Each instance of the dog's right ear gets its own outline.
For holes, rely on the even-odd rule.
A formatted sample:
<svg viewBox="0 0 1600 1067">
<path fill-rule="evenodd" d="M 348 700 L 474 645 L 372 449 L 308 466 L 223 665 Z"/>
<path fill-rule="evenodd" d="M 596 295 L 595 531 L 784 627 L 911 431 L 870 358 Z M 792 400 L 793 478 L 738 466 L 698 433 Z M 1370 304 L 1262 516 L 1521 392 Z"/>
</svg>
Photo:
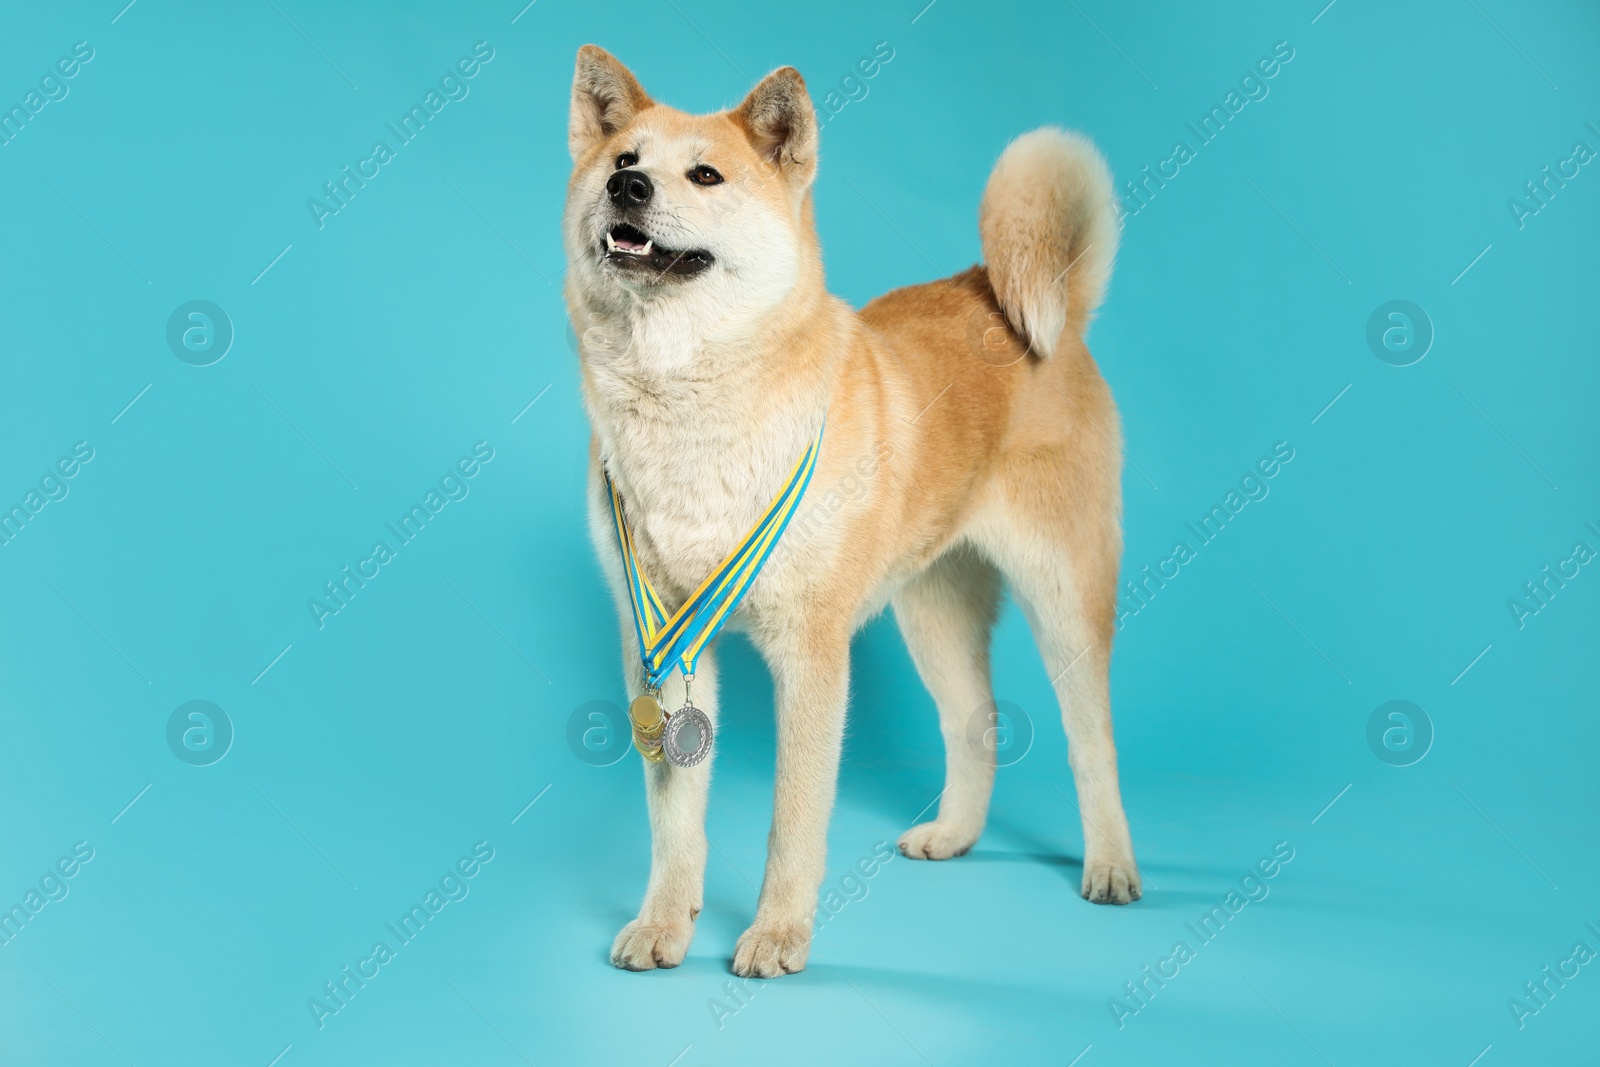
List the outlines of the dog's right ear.
<svg viewBox="0 0 1600 1067">
<path fill-rule="evenodd" d="M 577 54 L 569 124 L 569 149 L 575 161 L 595 145 L 630 123 L 637 114 L 653 104 L 635 77 L 620 61 L 598 46 L 590 44 L 581 47 Z"/>
</svg>

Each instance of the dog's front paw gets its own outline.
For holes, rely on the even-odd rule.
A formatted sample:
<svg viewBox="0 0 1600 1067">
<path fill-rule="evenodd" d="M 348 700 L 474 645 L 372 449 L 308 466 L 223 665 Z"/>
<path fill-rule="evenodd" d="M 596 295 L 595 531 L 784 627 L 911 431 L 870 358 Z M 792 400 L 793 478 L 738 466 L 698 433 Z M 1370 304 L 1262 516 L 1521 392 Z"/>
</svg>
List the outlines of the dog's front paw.
<svg viewBox="0 0 1600 1067">
<path fill-rule="evenodd" d="M 1125 905 L 1142 897 L 1141 876 L 1130 858 L 1110 861 L 1091 856 L 1085 861 L 1081 895 L 1092 903 Z"/>
<path fill-rule="evenodd" d="M 682 963 L 693 935 L 693 923 L 689 921 L 673 923 L 649 921 L 636 919 L 625 926 L 615 940 L 611 954 L 611 962 L 617 967 L 633 971 L 675 967 Z"/>
<path fill-rule="evenodd" d="M 975 843 L 981 831 L 962 830 L 939 820 L 916 825 L 898 839 L 898 847 L 901 853 L 909 858 L 916 859 L 942 860 L 965 854 Z"/>
<path fill-rule="evenodd" d="M 796 924 L 771 924 L 758 921 L 742 934 L 737 942 L 732 971 L 742 977 L 773 978 L 803 970 L 808 957 L 811 935 L 809 927 Z"/>
</svg>

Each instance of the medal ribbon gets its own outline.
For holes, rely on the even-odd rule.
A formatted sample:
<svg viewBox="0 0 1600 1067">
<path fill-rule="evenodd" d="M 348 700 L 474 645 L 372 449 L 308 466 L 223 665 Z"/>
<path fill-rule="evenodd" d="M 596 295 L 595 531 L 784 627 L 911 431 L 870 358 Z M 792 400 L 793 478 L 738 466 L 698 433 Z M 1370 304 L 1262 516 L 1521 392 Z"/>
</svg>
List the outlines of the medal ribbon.
<svg viewBox="0 0 1600 1067">
<path fill-rule="evenodd" d="M 620 495 L 606 474 L 619 549 L 622 557 L 645 669 L 647 689 L 656 690 L 675 667 L 690 676 L 702 651 L 742 602 L 798 507 L 812 475 L 820 449 L 825 421 L 758 523 L 677 611 L 670 615 L 637 561 L 633 538 L 625 518 Z"/>
</svg>

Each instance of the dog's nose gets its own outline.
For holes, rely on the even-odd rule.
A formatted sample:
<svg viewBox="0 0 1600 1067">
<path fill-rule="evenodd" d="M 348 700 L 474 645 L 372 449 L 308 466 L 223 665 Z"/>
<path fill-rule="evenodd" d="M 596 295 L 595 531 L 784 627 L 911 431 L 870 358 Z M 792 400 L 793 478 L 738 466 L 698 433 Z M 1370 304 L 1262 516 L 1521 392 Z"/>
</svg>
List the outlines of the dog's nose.
<svg viewBox="0 0 1600 1067">
<path fill-rule="evenodd" d="M 606 188 L 610 199 L 614 204 L 624 208 L 641 206 L 648 203 L 653 193 L 653 185 L 647 175 L 640 171 L 631 169 L 625 169 L 614 172 L 607 181 Z"/>
</svg>

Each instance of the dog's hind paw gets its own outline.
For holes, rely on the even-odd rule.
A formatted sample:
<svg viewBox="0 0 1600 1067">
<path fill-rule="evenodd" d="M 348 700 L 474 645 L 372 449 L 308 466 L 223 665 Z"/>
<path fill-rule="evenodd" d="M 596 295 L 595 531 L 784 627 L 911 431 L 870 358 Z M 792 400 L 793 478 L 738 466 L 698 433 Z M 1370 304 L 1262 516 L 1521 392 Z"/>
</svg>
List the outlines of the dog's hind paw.
<svg viewBox="0 0 1600 1067">
<path fill-rule="evenodd" d="M 732 969 L 735 974 L 741 977 L 773 978 L 800 971 L 804 968 L 810 948 L 810 930 L 806 926 L 765 924 L 759 922 L 743 932 L 737 943 Z"/>
<path fill-rule="evenodd" d="M 683 962 L 693 935 L 693 923 L 688 921 L 677 923 L 648 922 L 642 919 L 636 919 L 625 926 L 615 940 L 611 954 L 611 962 L 617 967 L 633 971 L 675 967 Z"/>
<path fill-rule="evenodd" d="M 901 853 L 909 858 L 916 859 L 942 860 L 965 854 L 976 842 L 980 832 L 960 830 L 948 824 L 935 821 L 915 825 L 898 839 L 898 847 Z"/>
</svg>

